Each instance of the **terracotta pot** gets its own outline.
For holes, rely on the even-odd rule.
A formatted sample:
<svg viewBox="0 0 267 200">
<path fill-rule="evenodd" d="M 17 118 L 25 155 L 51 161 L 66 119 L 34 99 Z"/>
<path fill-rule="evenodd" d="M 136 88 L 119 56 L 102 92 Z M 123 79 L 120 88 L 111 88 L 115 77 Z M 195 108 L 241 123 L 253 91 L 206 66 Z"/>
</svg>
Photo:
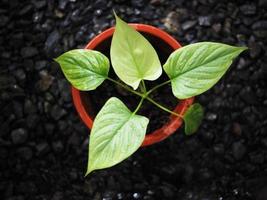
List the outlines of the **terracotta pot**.
<svg viewBox="0 0 267 200">
<path fill-rule="evenodd" d="M 147 146 L 159 142 L 163 140 L 172 134 L 181 126 L 183 121 L 179 118 L 175 116 L 171 115 L 168 122 L 160 128 L 156 130 L 149 134 L 147 134 L 143 143 L 142 146 Z M 159 29 L 152 26 L 141 24 L 129 24 L 143 34 L 147 34 L 152 36 L 160 41 L 165 45 L 169 47 L 172 51 L 181 47 L 181 46 L 175 39 L 165 32 Z M 82 120 L 89 129 L 91 129 L 93 124 L 93 118 L 90 113 L 90 104 L 82 101 L 82 92 L 72 87 L 72 95 L 75 107 L 78 113 Z M 98 35 L 89 42 L 85 48 L 88 49 L 94 49 L 108 39 L 112 37 L 114 31 L 114 27 L 112 27 Z M 179 113 L 177 114 L 183 115 L 187 109 L 193 102 L 195 98 L 188 98 L 190 99 L 180 100 L 179 102 L 173 111 Z M 160 52 L 157 53 L 160 54 Z"/>
</svg>

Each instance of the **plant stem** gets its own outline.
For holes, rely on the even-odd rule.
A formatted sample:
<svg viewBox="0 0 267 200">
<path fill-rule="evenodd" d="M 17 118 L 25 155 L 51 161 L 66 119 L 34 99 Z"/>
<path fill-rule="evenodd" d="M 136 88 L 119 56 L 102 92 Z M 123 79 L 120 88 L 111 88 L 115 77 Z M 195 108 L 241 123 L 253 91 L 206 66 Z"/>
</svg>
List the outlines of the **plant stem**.
<svg viewBox="0 0 267 200">
<path fill-rule="evenodd" d="M 133 114 L 135 114 L 140 108 L 145 98 L 146 97 L 142 97 L 138 105 L 134 111 Z"/>
<path fill-rule="evenodd" d="M 145 96 L 143 94 L 138 92 L 134 90 L 133 90 L 127 86 L 121 83 L 120 82 L 113 79 L 109 77 L 107 77 L 108 80 L 122 87 L 128 91 L 141 97 Z"/>
<path fill-rule="evenodd" d="M 141 85 L 142 87 L 141 88 L 143 93 L 147 93 L 146 86 L 144 80 L 141 81 Z M 143 88 L 143 89 L 142 90 L 142 88 Z"/>
<path fill-rule="evenodd" d="M 147 92 L 147 96 L 148 95 L 157 89 L 171 82 L 171 80 L 167 80 L 169 81 L 166 81 L 154 87 Z"/>
<path fill-rule="evenodd" d="M 122 87 L 128 91 L 141 97 L 143 97 L 142 98 L 139 103 L 137 107 L 133 113 L 134 114 L 139 110 L 144 100 L 145 99 L 149 101 L 158 107 L 166 112 L 167 112 L 178 117 L 183 118 L 183 116 L 170 110 L 156 102 L 148 96 L 149 94 L 158 88 L 169 83 L 171 81 L 169 80 L 158 85 L 153 88 L 147 92 L 146 89 L 146 87 L 144 82 L 142 79 L 141 86 L 142 92 L 144 92 L 143 94 L 134 90 L 133 90 L 127 86 L 109 77 L 107 77 L 108 80 Z"/>
<path fill-rule="evenodd" d="M 176 113 L 170 110 L 156 102 L 154 100 L 147 96 L 146 99 L 152 103 L 156 106 L 165 111 L 169 113 L 178 117 L 183 118 L 183 116 L 178 114 L 179 113 Z"/>
</svg>

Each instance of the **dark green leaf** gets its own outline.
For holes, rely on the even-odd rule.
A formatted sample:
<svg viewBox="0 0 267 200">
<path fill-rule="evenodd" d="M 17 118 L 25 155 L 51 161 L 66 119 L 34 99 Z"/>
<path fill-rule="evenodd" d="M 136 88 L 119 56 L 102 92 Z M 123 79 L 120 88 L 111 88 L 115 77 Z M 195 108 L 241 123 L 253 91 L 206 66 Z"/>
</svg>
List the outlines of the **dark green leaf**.
<svg viewBox="0 0 267 200">
<path fill-rule="evenodd" d="M 185 123 L 185 134 L 187 135 L 191 135 L 196 132 L 201 123 L 201 122 L 203 118 L 204 112 L 202 106 L 198 103 L 194 103 L 196 104 L 191 105 L 186 112 L 183 118 Z"/>
</svg>

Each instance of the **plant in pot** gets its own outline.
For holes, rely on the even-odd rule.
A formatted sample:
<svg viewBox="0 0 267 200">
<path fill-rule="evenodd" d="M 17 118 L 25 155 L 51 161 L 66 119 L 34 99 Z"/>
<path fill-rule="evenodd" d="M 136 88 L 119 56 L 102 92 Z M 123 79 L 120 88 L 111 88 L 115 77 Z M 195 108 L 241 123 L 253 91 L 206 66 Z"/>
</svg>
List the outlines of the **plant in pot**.
<svg viewBox="0 0 267 200">
<path fill-rule="evenodd" d="M 164 32 L 151 26 L 143 25 L 129 25 L 121 19 L 115 14 L 116 22 L 115 31 L 114 28 L 107 30 L 100 41 L 102 42 L 109 37 L 113 37 L 110 47 L 110 59 L 100 51 L 93 50 L 96 45 L 90 42 L 86 49 L 77 49 L 68 51 L 54 60 L 59 63 L 64 74 L 73 87 L 74 102 L 82 118 L 91 130 L 89 141 L 89 156 L 86 176 L 94 170 L 101 169 L 113 166 L 124 160 L 132 154 L 141 146 L 149 145 L 162 140 L 174 132 L 180 126 L 183 120 L 185 127 L 185 134 L 190 135 L 197 131 L 203 117 L 203 109 L 201 105 L 197 103 L 193 103 L 193 97 L 200 94 L 211 88 L 225 73 L 233 61 L 247 47 L 236 47 L 224 44 L 211 42 L 201 42 L 181 47 L 174 39 Z M 106 80 L 141 98 L 135 109 L 131 111 L 119 98 L 115 97 L 109 98 L 100 110 L 93 121 L 90 115 L 88 109 L 84 109 L 81 92 L 94 90 Z M 145 100 L 153 104 L 159 108 L 171 114 L 170 120 L 161 128 L 146 136 L 146 132 L 149 121 L 147 117 L 137 114 Z M 160 104 L 151 98 L 151 94 L 158 89 L 171 83 L 171 89 L 173 94 L 180 102 L 173 111 Z M 147 39 L 142 35 L 142 31 L 151 35 L 158 35 L 164 41 L 163 45 L 170 44 L 172 53 L 170 54 L 165 63 L 161 63 L 156 51 Z M 149 89 L 147 87 L 145 81 L 153 81 L 159 78 L 162 74 L 163 69 L 169 79 Z M 110 63 L 119 80 L 109 77 Z M 100 39 L 98 35 L 93 41 L 98 43 Z"/>
</svg>

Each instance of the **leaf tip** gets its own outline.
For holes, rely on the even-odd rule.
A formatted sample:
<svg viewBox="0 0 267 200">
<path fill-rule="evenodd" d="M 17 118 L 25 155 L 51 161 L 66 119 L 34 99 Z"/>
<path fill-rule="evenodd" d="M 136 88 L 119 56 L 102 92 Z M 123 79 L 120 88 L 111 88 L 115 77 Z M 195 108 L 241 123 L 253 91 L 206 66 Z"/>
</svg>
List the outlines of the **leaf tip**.
<svg viewBox="0 0 267 200">
<path fill-rule="evenodd" d="M 113 11 L 113 15 L 115 16 L 116 19 L 118 17 L 116 13 L 115 9 L 111 10 Z"/>
<path fill-rule="evenodd" d="M 244 46 L 240 47 L 239 48 L 240 52 L 242 52 L 249 49 L 248 47 Z"/>
<path fill-rule="evenodd" d="M 87 177 L 93 170 L 88 169 L 84 176 L 85 177 Z"/>
<path fill-rule="evenodd" d="M 58 63 L 59 63 L 59 57 L 55 58 L 53 58 L 53 62 L 54 61 Z"/>
</svg>

